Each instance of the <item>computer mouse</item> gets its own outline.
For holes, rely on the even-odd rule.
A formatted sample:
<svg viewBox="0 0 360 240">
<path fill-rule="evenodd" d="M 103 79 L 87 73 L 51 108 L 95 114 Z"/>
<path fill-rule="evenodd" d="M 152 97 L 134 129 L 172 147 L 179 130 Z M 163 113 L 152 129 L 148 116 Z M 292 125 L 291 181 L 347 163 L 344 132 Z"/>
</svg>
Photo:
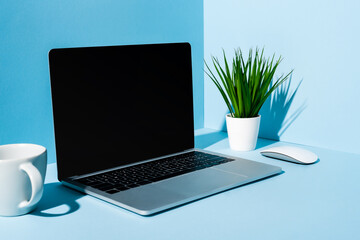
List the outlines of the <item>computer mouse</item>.
<svg viewBox="0 0 360 240">
<path fill-rule="evenodd" d="M 260 152 L 264 156 L 278 159 L 291 162 L 302 164 L 311 164 L 317 161 L 318 160 L 318 156 L 314 153 L 308 150 L 302 148 L 290 146 L 276 146 L 278 147 L 274 147 L 266 149 Z"/>
</svg>

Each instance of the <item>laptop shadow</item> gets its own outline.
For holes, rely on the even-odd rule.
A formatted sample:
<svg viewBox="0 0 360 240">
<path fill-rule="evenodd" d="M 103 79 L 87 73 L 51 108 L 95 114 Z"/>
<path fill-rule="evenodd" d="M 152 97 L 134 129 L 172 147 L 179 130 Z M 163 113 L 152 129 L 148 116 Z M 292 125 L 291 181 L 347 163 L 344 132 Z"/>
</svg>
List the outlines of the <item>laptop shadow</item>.
<svg viewBox="0 0 360 240">
<path fill-rule="evenodd" d="M 44 190 L 42 198 L 38 204 L 37 208 L 30 214 L 43 217 L 57 217 L 67 215 L 77 211 L 80 207 L 79 203 L 75 201 L 85 195 L 65 187 L 59 182 L 54 183 L 48 183 L 44 185 Z"/>
<path fill-rule="evenodd" d="M 227 138 L 227 132 L 217 131 L 216 132 L 208 133 L 200 135 L 195 136 L 195 147 L 198 148 L 202 148 L 200 149 L 206 148 L 214 144 L 215 144 L 224 139 Z"/>
</svg>

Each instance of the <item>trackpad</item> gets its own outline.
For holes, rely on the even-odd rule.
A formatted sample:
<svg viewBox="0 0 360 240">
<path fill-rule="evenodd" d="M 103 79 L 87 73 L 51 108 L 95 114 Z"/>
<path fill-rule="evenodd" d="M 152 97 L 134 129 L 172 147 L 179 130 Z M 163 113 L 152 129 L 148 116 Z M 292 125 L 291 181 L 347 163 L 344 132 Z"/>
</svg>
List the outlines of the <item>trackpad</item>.
<svg viewBox="0 0 360 240">
<path fill-rule="evenodd" d="M 198 196 L 198 195 L 215 193 L 219 191 L 224 190 L 229 187 L 234 187 L 241 184 L 242 182 L 246 182 L 247 177 L 240 176 L 235 174 L 223 172 L 212 168 L 208 168 L 208 169 L 197 171 L 190 174 L 182 175 L 156 184 L 156 187 L 177 193 L 186 196 L 184 197 Z"/>
</svg>

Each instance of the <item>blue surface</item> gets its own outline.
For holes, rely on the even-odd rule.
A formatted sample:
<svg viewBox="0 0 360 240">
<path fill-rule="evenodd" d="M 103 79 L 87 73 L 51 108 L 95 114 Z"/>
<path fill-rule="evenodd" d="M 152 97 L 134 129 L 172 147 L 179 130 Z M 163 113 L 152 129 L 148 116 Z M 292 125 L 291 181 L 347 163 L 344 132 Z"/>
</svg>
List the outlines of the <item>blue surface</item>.
<svg viewBox="0 0 360 240">
<path fill-rule="evenodd" d="M 77 1 L 61 0 L 42 1 L 38 0 L 28 1 L 12 0 L 14 1 L 0 1 L 0 144 L 23 142 L 37 143 L 45 146 L 49 153 L 49 162 L 55 162 L 55 151 L 53 131 L 50 88 L 48 66 L 48 51 L 53 48 L 150 43 L 173 42 L 190 42 L 192 46 L 193 60 L 195 127 L 199 128 L 203 127 L 203 5 L 202 0 L 190 1 L 162 1 L 158 0 L 150 1 L 143 0 L 121 1 L 108 0 L 104 1 L 84 0 Z"/>
<path fill-rule="evenodd" d="M 278 70 L 277 77 L 294 69 L 291 86 L 288 92 L 284 91 L 280 94 L 273 107 L 269 104 L 265 105 L 261 112 L 262 118 L 260 136 L 285 141 L 349 152 L 360 153 L 358 145 L 360 111 L 355 107 L 359 105 L 358 90 L 360 86 L 358 78 L 360 47 L 360 32 L 355 30 L 360 28 L 360 2 L 356 0 L 340 1 L 312 0 L 294 1 L 272 0 L 274 1 L 258 0 L 249 1 L 241 0 L 205 0 L 204 5 L 204 46 L 205 60 L 210 61 L 210 55 L 220 56 L 223 47 L 229 57 L 233 54 L 233 49 L 240 47 L 246 52 L 251 47 L 265 47 L 265 56 L 271 56 L 274 52 L 285 57 Z M 205 127 L 216 129 L 225 129 L 224 123 L 226 108 L 221 96 L 211 81 L 206 76 L 205 81 Z M 290 105 L 286 108 L 285 104 L 298 86 L 299 88 Z"/>
<path fill-rule="evenodd" d="M 274 239 L 278 240 L 299 239 L 354 239 L 360 235 L 359 223 L 360 209 L 359 205 L 360 197 L 360 176 L 357 171 L 360 167 L 359 155 L 311 147 L 304 147 L 318 154 L 320 161 L 312 165 L 300 165 L 263 157 L 259 152 L 262 148 L 288 143 L 259 139 L 256 151 L 246 152 L 235 152 L 229 149 L 226 133 L 216 131 L 209 129 L 196 130 L 196 145 L 220 153 L 246 158 L 282 167 L 284 174 L 215 195 L 152 217 L 142 217 L 92 197 L 83 195 L 62 186 L 57 182 L 55 164 L 49 164 L 44 195 L 37 209 L 31 214 L 12 218 L 0 217 L 1 239 L 104 239 L 220 239 Z"/>
</svg>

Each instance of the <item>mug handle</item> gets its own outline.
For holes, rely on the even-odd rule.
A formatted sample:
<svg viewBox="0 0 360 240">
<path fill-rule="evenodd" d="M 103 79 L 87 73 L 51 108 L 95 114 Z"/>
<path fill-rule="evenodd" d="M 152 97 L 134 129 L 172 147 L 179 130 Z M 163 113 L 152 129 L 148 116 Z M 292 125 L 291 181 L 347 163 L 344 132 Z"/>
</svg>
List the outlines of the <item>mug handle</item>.
<svg viewBox="0 0 360 240">
<path fill-rule="evenodd" d="M 37 203 L 40 199 L 42 195 L 43 186 L 43 180 L 41 175 L 39 171 L 32 163 L 28 162 L 20 165 L 20 169 L 24 171 L 28 176 L 30 180 L 31 184 L 32 192 L 31 197 L 29 201 L 23 201 L 19 204 L 19 208 L 23 208 Z"/>
</svg>

